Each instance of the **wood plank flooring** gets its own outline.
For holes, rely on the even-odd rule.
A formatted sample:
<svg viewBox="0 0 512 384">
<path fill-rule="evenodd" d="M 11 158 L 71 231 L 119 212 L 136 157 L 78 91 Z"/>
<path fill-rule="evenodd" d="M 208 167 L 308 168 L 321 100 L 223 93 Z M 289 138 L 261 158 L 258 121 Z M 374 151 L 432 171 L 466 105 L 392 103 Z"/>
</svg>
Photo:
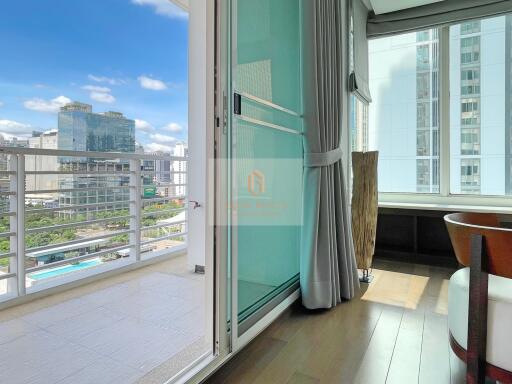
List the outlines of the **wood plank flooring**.
<svg viewBox="0 0 512 384">
<path fill-rule="evenodd" d="M 307 311 L 298 302 L 206 382 L 211 384 L 246 383 L 291 383 L 295 384 L 310 383 L 390 383 L 394 384 L 411 383 L 432 384 L 463 383 L 464 368 L 457 359 L 450 356 L 447 325 L 447 296 L 448 280 L 454 270 L 394 262 L 376 261 L 373 273 L 375 277 L 370 285 L 363 285 L 356 299 L 342 304 L 331 310 Z"/>
</svg>

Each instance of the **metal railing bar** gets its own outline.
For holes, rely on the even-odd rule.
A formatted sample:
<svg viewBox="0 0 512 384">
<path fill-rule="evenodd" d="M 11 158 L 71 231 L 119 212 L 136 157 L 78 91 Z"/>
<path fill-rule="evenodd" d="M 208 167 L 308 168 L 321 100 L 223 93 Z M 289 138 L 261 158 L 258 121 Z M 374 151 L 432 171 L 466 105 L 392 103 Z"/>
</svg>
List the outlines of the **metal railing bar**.
<svg viewBox="0 0 512 384">
<path fill-rule="evenodd" d="M 238 119 L 252 124 L 261 126 L 288 133 L 294 134 L 297 135 L 301 135 L 303 134 L 299 131 L 278 125 L 270 123 L 242 115 L 235 115 Z"/>
<path fill-rule="evenodd" d="M 99 176 L 103 175 L 108 176 L 114 175 L 125 176 L 129 176 L 131 172 L 127 171 L 118 171 L 120 172 L 112 171 L 93 171 L 77 170 L 75 171 L 69 170 L 61 171 L 26 171 L 25 173 L 28 175 L 84 175 Z"/>
<path fill-rule="evenodd" d="M 2 170 L 1 172 L 0 170 L 0 175 L 14 175 L 17 173 L 14 171 L 6 171 Z"/>
<path fill-rule="evenodd" d="M 26 269 L 26 274 L 31 273 L 46 269 L 49 269 L 74 262 L 85 260 L 97 257 L 102 255 L 119 251 L 125 249 L 134 247 L 131 244 L 112 248 L 110 248 L 107 250 L 100 251 L 88 254 L 67 259 L 47 264 Z"/>
<path fill-rule="evenodd" d="M 105 239 L 105 240 L 120 235 L 129 234 L 133 232 L 132 230 L 127 230 L 123 231 L 118 231 L 97 236 L 91 237 L 82 238 L 66 242 L 55 244 L 51 244 L 44 246 L 30 248 L 25 250 L 28 253 L 33 253 L 53 249 L 53 248 L 64 247 L 79 244 L 86 242 Z"/>
<path fill-rule="evenodd" d="M 122 152 L 99 152 L 77 151 L 68 150 L 46 149 L 35 148 L 15 147 L 4 147 L 0 146 L 0 154 L 13 154 L 36 155 L 56 156 L 63 157 L 92 158 L 115 160 L 119 159 L 146 160 L 160 160 L 183 161 L 187 161 L 187 157 L 151 154 L 130 153 Z"/>
<path fill-rule="evenodd" d="M 300 117 L 302 116 L 298 113 L 294 111 L 281 106 L 272 102 L 245 92 L 236 92 L 239 94 L 243 97 L 250 100 L 258 103 L 272 108 L 291 115 L 293 116 Z"/>
<path fill-rule="evenodd" d="M 15 252 L 12 252 L 8 253 L 0 254 L 0 259 L 10 258 L 11 257 L 15 257 L 16 255 L 16 253 Z"/>
<path fill-rule="evenodd" d="M 0 281 L 3 280 L 14 277 L 16 277 L 16 273 L 10 273 L 6 274 L 0 275 Z"/>
<path fill-rule="evenodd" d="M 26 229 L 26 233 L 30 234 L 31 233 L 36 233 L 49 231 L 53 231 L 61 229 L 71 228 L 84 226 L 93 224 L 97 224 L 117 221 L 129 219 L 134 216 L 128 215 L 126 216 L 121 216 L 102 219 L 86 220 L 86 221 L 71 223 L 62 224 L 50 226 L 34 228 Z"/>
<path fill-rule="evenodd" d="M 182 184 L 164 183 L 159 183 L 154 185 L 158 188 L 161 187 L 183 187 L 189 185 L 187 184 Z M 152 185 L 143 185 L 143 187 L 154 186 Z"/>
<path fill-rule="evenodd" d="M 176 225 L 180 225 L 186 223 L 186 220 L 182 220 L 184 221 L 180 221 L 171 223 L 162 223 L 150 226 L 142 227 L 141 228 L 142 231 L 144 231 L 162 228 L 176 226 Z"/>
<path fill-rule="evenodd" d="M 144 217 L 156 215 L 160 215 L 168 213 L 179 212 L 183 211 L 187 209 L 186 205 L 185 207 L 178 208 L 165 210 L 161 210 L 149 212 L 143 212 L 143 214 L 142 214 Z"/>
<path fill-rule="evenodd" d="M 120 206 L 124 206 L 128 209 L 129 204 L 133 202 L 132 200 L 122 200 L 124 201 L 113 202 L 89 204 L 74 205 L 66 206 L 51 208 L 47 208 L 27 209 L 25 213 L 38 213 L 51 212 L 71 210 L 75 210 L 85 208 L 97 208 L 101 207 Z M 110 212 L 116 209 L 109 209 Z"/>
<path fill-rule="evenodd" d="M 16 232 L 3 232 L 5 233 L 0 233 L 0 238 L 2 238 L 16 236 Z"/>
<path fill-rule="evenodd" d="M 0 217 L 7 217 L 16 216 L 16 213 L 14 212 L 0 212 Z"/>
<path fill-rule="evenodd" d="M 180 199 L 185 199 L 186 197 L 185 195 L 181 195 L 179 196 L 166 197 L 160 198 L 156 198 L 142 199 L 142 203 L 151 202 L 155 202 L 170 201 Z"/>
<path fill-rule="evenodd" d="M 16 195 L 16 192 L 12 191 L 0 191 L 0 196 L 11 196 Z"/>
<path fill-rule="evenodd" d="M 49 194 L 54 193 L 75 192 L 98 191 L 102 191 L 108 189 L 127 189 L 132 188 L 132 187 L 128 185 L 123 185 L 125 186 L 111 186 L 97 187 L 75 188 L 63 189 L 43 190 L 39 190 L 27 191 L 24 193 L 29 194 Z"/>
<path fill-rule="evenodd" d="M 143 174 L 186 174 L 189 172 L 185 171 L 158 171 L 144 170 L 140 172 Z"/>
<path fill-rule="evenodd" d="M 168 235 L 152 239 L 141 242 L 141 246 L 147 245 L 153 243 L 164 240 L 182 236 L 185 236 L 188 232 L 184 231 L 186 232 L 175 233 Z"/>
</svg>

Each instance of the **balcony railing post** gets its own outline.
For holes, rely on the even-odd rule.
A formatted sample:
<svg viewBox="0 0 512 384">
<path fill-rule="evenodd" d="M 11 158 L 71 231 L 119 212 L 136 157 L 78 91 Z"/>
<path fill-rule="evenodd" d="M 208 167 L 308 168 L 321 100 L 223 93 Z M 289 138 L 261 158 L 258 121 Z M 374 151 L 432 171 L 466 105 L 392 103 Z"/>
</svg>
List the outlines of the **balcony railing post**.
<svg viewBox="0 0 512 384">
<path fill-rule="evenodd" d="M 141 197 L 142 193 L 141 182 L 141 161 L 132 159 L 130 161 L 130 230 L 132 231 L 130 234 L 130 244 L 131 248 L 130 253 L 132 260 L 139 261 L 141 260 L 141 233 L 142 211 L 142 206 Z"/>
<path fill-rule="evenodd" d="M 18 295 L 21 296 L 25 295 L 26 291 L 25 272 L 25 247 L 26 249 L 25 240 L 25 154 L 19 154 L 17 159 L 16 180 L 16 186 L 17 208 L 16 212 L 17 226 L 16 232 L 17 244 L 17 269 L 16 269 L 18 288 Z"/>
<path fill-rule="evenodd" d="M 9 273 L 17 273 L 18 268 L 17 245 L 17 209 L 18 211 L 17 202 L 18 197 L 17 192 L 17 169 L 18 159 L 17 155 L 9 154 L 8 169 L 10 172 L 14 172 L 14 174 L 10 176 L 10 183 L 9 181 L 11 195 L 9 197 L 9 211 L 14 214 L 10 217 L 10 232 L 16 234 L 11 236 L 10 237 L 10 252 L 15 254 L 15 256 L 9 258 Z M 18 295 L 18 275 L 15 280 L 11 278 L 7 280 L 7 289 L 9 293 L 16 292 Z"/>
</svg>

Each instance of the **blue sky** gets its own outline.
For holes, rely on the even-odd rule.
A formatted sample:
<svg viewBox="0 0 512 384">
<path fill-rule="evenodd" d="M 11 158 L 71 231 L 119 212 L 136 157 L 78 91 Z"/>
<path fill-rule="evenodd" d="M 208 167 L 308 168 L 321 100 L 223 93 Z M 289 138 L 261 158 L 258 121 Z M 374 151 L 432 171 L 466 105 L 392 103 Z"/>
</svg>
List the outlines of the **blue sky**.
<svg viewBox="0 0 512 384">
<path fill-rule="evenodd" d="M 57 110 L 70 99 L 92 104 L 95 112 L 111 110 L 122 112 L 129 118 L 136 120 L 137 141 L 145 145 L 146 150 L 170 149 L 175 142 L 187 139 L 187 91 L 188 19 L 186 14 L 167 0 L 25 0 L 2 2 L 0 12 L 3 16 L 0 25 L 0 132 L 6 137 L 27 135 L 33 130 L 44 131 L 57 128 Z"/>
</svg>

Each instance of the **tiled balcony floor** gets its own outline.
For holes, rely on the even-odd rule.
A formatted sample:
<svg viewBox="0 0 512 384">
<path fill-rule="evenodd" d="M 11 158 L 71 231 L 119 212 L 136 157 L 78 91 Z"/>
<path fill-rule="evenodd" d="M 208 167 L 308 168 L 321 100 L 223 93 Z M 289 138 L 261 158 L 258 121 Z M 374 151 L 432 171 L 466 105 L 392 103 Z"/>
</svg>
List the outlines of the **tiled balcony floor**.
<svg viewBox="0 0 512 384">
<path fill-rule="evenodd" d="M 0 383 L 18 384 L 81 383 L 146 383 L 169 378 L 203 354 L 208 351 L 205 335 L 205 297 L 204 276 L 187 272 L 185 256 L 76 288 L 19 306 L 0 311 Z"/>
</svg>

